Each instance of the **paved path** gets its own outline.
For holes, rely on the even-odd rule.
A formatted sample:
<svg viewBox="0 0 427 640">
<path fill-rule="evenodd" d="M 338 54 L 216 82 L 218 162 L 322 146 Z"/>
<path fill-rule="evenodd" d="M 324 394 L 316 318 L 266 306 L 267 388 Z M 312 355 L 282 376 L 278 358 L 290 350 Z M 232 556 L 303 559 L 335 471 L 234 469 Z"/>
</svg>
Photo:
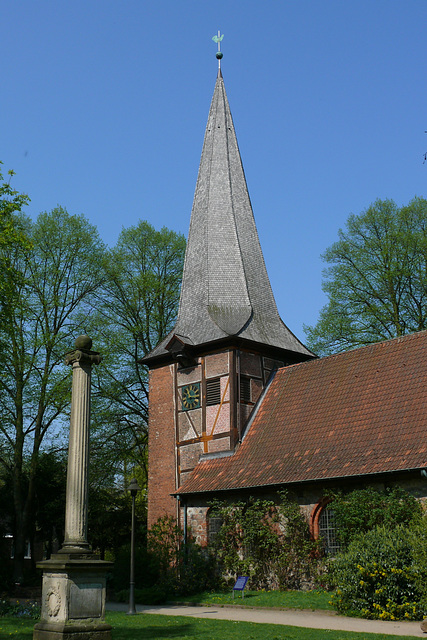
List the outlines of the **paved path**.
<svg viewBox="0 0 427 640">
<path fill-rule="evenodd" d="M 285 610 L 243 607 L 187 606 L 176 605 L 160 606 L 152 606 L 136 605 L 137 613 L 151 613 L 156 614 L 218 619 L 276 624 L 312 628 L 386 634 L 393 635 L 410 636 L 427 639 L 427 635 L 421 631 L 419 622 L 404 621 L 398 622 L 360 619 L 341 616 L 329 611 L 293 610 Z M 107 603 L 106 608 L 112 611 L 127 611 L 127 604 Z"/>
</svg>

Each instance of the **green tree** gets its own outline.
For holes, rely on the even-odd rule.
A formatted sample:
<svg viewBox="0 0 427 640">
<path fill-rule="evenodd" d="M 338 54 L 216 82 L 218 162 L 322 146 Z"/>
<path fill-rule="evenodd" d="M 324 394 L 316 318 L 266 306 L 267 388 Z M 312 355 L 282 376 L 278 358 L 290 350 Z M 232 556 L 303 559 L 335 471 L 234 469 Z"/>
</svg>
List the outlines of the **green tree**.
<svg viewBox="0 0 427 640">
<path fill-rule="evenodd" d="M 103 365 L 93 373 L 93 451 L 99 453 L 98 462 L 102 467 L 102 456 L 106 457 L 104 467 L 107 474 L 112 471 L 126 475 L 133 474 L 132 467 L 136 464 L 142 468 L 142 474 L 138 476 L 138 481 L 143 489 L 146 465 L 148 403 L 148 376 L 146 366 L 140 364 L 140 359 L 152 350 L 171 329 L 177 314 L 185 248 L 185 240 L 183 236 L 165 228 L 157 231 L 149 223 L 141 221 L 138 225 L 122 230 L 116 246 L 109 252 L 104 261 L 104 285 L 99 290 L 92 322 L 97 338 L 97 344 L 104 357 Z M 100 467 L 98 477 L 103 475 Z"/>
<path fill-rule="evenodd" d="M 3 369 L 0 381 L 0 465 L 12 475 L 14 514 L 16 535 L 15 542 L 14 581 L 22 582 L 25 543 L 29 536 L 33 517 L 37 475 L 42 444 L 51 434 L 51 440 L 59 440 L 61 421 L 68 411 L 71 385 L 70 372 L 63 364 L 63 354 L 72 348 L 75 337 L 86 330 L 91 312 L 90 299 L 102 283 L 103 273 L 97 266 L 103 261 L 104 249 L 96 231 L 83 216 L 71 216 L 65 209 L 57 208 L 50 213 L 41 213 L 35 224 L 21 213 L 17 218 L 30 243 L 17 249 L 12 243 L 0 246 L 0 260 L 7 260 L 23 277 L 16 282 L 2 311 L 0 339 L 3 344 Z M 25 470 L 26 457 L 29 461 Z"/>
<path fill-rule="evenodd" d="M 11 179 L 14 174 L 14 170 L 8 170 L 9 179 L 5 180 L 0 170 L 0 322 L 2 321 L 2 313 L 7 307 L 16 289 L 18 283 L 22 281 L 22 275 L 18 269 L 14 259 L 15 254 L 29 247 L 29 242 L 24 233 L 19 215 L 30 200 L 26 194 L 22 194 L 11 187 Z M 0 169 L 2 163 L 0 160 Z"/>
<path fill-rule="evenodd" d="M 321 312 L 317 324 L 313 327 L 305 327 L 308 346 L 321 356 L 392 338 L 427 328 L 427 200 L 415 197 L 407 206 L 399 207 L 391 200 L 378 200 L 359 215 L 352 215 L 348 218 L 345 231 L 339 230 L 339 238 L 321 257 L 329 265 L 324 272 L 323 289 L 328 297 L 328 302 Z"/>
</svg>

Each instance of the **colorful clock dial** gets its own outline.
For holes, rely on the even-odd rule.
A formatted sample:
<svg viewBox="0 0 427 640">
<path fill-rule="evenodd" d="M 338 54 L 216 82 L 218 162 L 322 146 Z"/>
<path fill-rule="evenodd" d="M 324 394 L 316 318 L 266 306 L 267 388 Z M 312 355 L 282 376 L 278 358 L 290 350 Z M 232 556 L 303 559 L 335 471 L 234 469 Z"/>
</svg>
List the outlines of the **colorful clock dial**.
<svg viewBox="0 0 427 640">
<path fill-rule="evenodd" d="M 200 407 L 200 383 L 193 383 L 195 384 L 190 384 L 182 388 L 182 409 L 186 411 L 188 410 L 195 409 Z"/>
</svg>

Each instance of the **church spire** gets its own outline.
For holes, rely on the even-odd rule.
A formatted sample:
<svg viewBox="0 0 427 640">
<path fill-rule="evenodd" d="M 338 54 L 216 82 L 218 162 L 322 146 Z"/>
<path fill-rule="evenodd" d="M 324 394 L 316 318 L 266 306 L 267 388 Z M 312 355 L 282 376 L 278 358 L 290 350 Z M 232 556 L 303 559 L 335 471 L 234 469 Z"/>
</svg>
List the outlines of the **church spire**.
<svg viewBox="0 0 427 640">
<path fill-rule="evenodd" d="M 219 68 L 208 118 L 193 205 L 184 268 L 178 318 L 173 332 L 144 361 L 173 352 L 171 345 L 176 338 L 182 346 L 197 347 L 219 341 L 234 339 L 286 352 L 296 361 L 314 356 L 288 329 L 279 316 L 262 254 L 223 78 Z M 219 34 L 213 38 L 218 44 L 217 58 L 221 61 L 220 43 L 222 38 Z"/>
</svg>

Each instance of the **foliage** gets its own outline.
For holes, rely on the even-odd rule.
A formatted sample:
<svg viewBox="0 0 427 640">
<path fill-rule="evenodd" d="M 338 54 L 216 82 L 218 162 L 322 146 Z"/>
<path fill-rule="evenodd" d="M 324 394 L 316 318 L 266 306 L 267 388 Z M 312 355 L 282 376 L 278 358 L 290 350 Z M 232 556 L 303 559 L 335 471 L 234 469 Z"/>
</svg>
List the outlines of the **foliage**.
<svg viewBox="0 0 427 640">
<path fill-rule="evenodd" d="M 76 336 L 83 332 L 90 312 L 88 301 L 101 284 L 101 278 L 97 265 L 104 251 L 96 231 L 83 216 L 71 216 L 65 209 L 58 207 L 51 212 L 40 214 L 35 223 L 20 213 L 19 220 L 32 247 L 19 250 L 8 245 L 0 247 L 0 257 L 8 261 L 22 274 L 2 311 L 2 321 L 0 325 L 0 340 L 8 345 L 3 351 L 2 374 L 0 381 L 0 467 L 12 477 L 15 530 L 14 581 L 21 582 L 23 578 L 23 559 L 26 540 L 29 536 L 34 514 L 34 505 L 40 450 L 51 434 L 56 445 L 60 432 L 61 422 L 67 414 L 70 400 L 70 370 L 63 367 L 63 358 Z"/>
<path fill-rule="evenodd" d="M 8 173 L 9 178 L 6 182 L 0 170 L 0 314 L 9 300 L 14 294 L 17 282 L 22 282 L 22 276 L 11 256 L 18 251 L 27 250 L 30 248 L 30 242 L 26 237 L 20 219 L 18 215 L 29 202 L 29 198 L 26 194 L 22 194 L 11 187 L 11 179 L 14 174 L 14 170 L 9 170 Z"/>
<path fill-rule="evenodd" d="M 140 589 L 139 587 L 134 590 L 134 598 L 136 604 L 151 605 L 156 605 L 166 603 L 170 597 L 170 594 L 164 586 L 153 584 L 152 586 Z M 129 590 L 127 589 L 115 593 L 115 602 L 129 602 Z"/>
<path fill-rule="evenodd" d="M 280 496 L 282 501 L 278 507 L 274 501 L 259 499 L 250 499 L 246 502 L 230 504 L 218 501 L 212 503 L 212 513 L 221 518 L 222 524 L 212 544 L 214 553 L 218 560 L 224 573 L 233 576 L 246 575 L 250 577 L 249 588 L 260 589 L 274 587 L 283 589 L 300 588 L 315 579 L 317 571 L 317 544 L 310 539 L 308 526 L 297 504 L 283 492 Z"/>
<path fill-rule="evenodd" d="M 212 545 L 216 556 L 224 572 L 233 576 L 243 575 L 250 576 L 250 588 L 268 588 L 273 570 L 274 559 L 277 557 L 279 542 L 278 517 L 274 502 L 261 499 L 252 499 L 247 502 L 239 502 L 231 505 L 224 502 L 214 501 L 211 506 L 211 513 L 220 518 L 222 523 Z"/>
<path fill-rule="evenodd" d="M 181 556 L 180 550 L 183 533 L 176 521 L 173 517 L 165 515 L 157 520 L 148 531 L 147 542 L 148 549 L 154 558 L 158 568 L 160 575 L 168 575 L 171 571 L 176 572 L 178 566 L 180 562 Z"/>
<path fill-rule="evenodd" d="M 116 486 L 101 486 L 92 482 L 89 489 L 88 530 L 88 538 L 91 545 L 103 560 L 107 550 L 116 562 L 124 548 L 129 551 L 132 506 L 129 493 Z M 142 548 L 146 546 L 145 508 L 140 509 L 136 503 L 136 541 Z M 126 564 L 126 572 L 129 573 L 129 558 Z"/>
<path fill-rule="evenodd" d="M 49 558 L 53 548 L 54 541 L 62 542 L 62 533 L 65 516 L 65 488 L 66 466 L 64 456 L 52 451 L 40 451 L 39 456 L 36 476 L 34 480 L 34 496 L 31 519 L 27 531 L 33 557 L 34 543 L 36 539 L 41 540 L 45 543 L 45 555 Z M 12 469 L 7 469 L 3 474 L 3 481 L 0 485 L 0 511 L 6 529 L 4 533 L 12 534 L 16 539 L 16 533 L 14 513 L 14 493 Z M 27 492 L 29 487 L 31 464 L 31 459 L 28 455 L 23 457 L 21 481 L 22 491 Z M 5 574 L 4 582 L 0 578 L 0 584 L 6 584 L 6 574 L 9 578 L 9 572 L 10 562 L 0 562 L 0 577 Z M 4 560 L 10 555 L 10 549 L 0 549 L 0 558 Z"/>
<path fill-rule="evenodd" d="M 146 540 L 141 540 L 137 532 L 136 537 L 138 541 L 135 550 L 134 560 L 135 576 L 135 588 L 142 589 L 153 586 L 158 582 L 159 576 L 156 565 L 152 561 L 152 555 L 147 551 Z M 113 559 L 114 563 L 112 575 L 112 586 L 116 595 L 121 592 L 129 589 L 130 571 L 130 544 L 128 543 L 118 549 Z"/>
<path fill-rule="evenodd" d="M 168 332 L 176 315 L 185 243 L 183 237 L 165 229 L 158 232 L 145 222 L 123 231 L 115 248 L 108 253 L 96 231 L 83 216 L 73 216 L 61 207 L 39 215 L 35 223 L 20 211 L 29 199 L 10 188 L 10 183 L 0 182 L 0 223 L 11 232 L 0 237 L 0 335 L 2 374 L 0 381 L 0 476 L 7 477 L 12 490 L 8 503 L 12 506 L 8 528 L 14 532 L 15 542 L 14 581 L 21 582 L 23 578 L 23 557 L 26 540 L 33 538 L 35 523 L 46 537 L 49 552 L 54 527 L 60 540 L 62 527 L 59 505 L 65 484 L 63 471 L 49 478 L 40 453 L 47 450 L 55 455 L 65 450 L 63 429 L 68 426 L 72 370 L 63 366 L 63 355 L 72 348 L 78 334 L 89 333 L 94 340 L 94 348 L 104 356 L 104 362 L 93 370 L 91 465 L 90 476 L 91 496 L 89 523 L 96 547 L 103 553 L 108 544 L 115 550 L 125 541 L 123 527 L 118 526 L 118 512 L 129 509 L 126 501 L 122 504 L 113 488 L 119 473 L 126 479 L 132 466 L 142 490 L 137 503 L 145 509 L 148 373 L 138 360 Z M 45 493 L 41 488 L 52 485 Z"/>
<path fill-rule="evenodd" d="M 158 576 L 156 583 L 167 593 L 171 595 L 188 595 L 205 589 L 219 587 L 219 577 L 216 560 L 207 550 L 201 548 L 189 538 L 183 545 L 183 532 L 172 517 L 165 516 L 160 518 L 150 529 L 148 533 L 148 548 L 151 558 L 151 566 L 155 568 Z"/>
<path fill-rule="evenodd" d="M 319 569 L 319 542 L 313 540 L 306 520 L 297 502 L 291 499 L 287 491 L 283 491 L 279 493 L 280 501 L 278 508 L 279 520 L 282 524 L 279 542 L 280 551 L 276 568 L 279 589 L 297 589 L 317 581 Z"/>
<path fill-rule="evenodd" d="M 138 464 L 142 472 L 138 478 L 141 488 L 146 484 L 147 464 L 148 376 L 146 366 L 140 363 L 141 358 L 153 349 L 171 330 L 177 314 L 185 248 L 185 240 L 183 236 L 165 228 L 158 231 L 146 222 L 141 221 L 135 226 L 122 231 L 116 245 L 105 257 L 100 266 L 104 272 L 104 282 L 98 293 L 91 320 L 99 349 L 104 355 L 104 363 L 93 374 L 93 395 L 92 446 L 98 457 L 102 457 L 102 452 L 107 452 L 108 468 L 125 475 L 130 473 L 131 468 Z"/>
<path fill-rule="evenodd" d="M 44 541 L 46 558 L 50 558 L 55 540 L 60 546 L 63 541 L 63 530 L 65 518 L 66 469 L 65 454 L 52 451 L 42 451 L 39 455 L 38 467 L 35 482 L 35 488 L 33 518 L 33 529 L 30 533 L 30 539 L 34 538 L 36 528 L 38 537 Z"/>
<path fill-rule="evenodd" d="M 427 612 L 427 513 L 425 512 L 413 520 L 409 529 L 410 542 L 412 549 L 414 566 L 416 567 L 415 582 L 420 595 L 420 605 L 425 616 Z"/>
<path fill-rule="evenodd" d="M 324 271 L 323 289 L 328 297 L 328 303 L 321 311 L 317 324 L 313 327 L 305 327 L 308 346 L 321 356 L 392 338 L 427 328 L 427 200 L 415 197 L 407 206 L 399 207 L 391 200 L 378 200 L 359 215 L 350 215 L 346 224 L 346 230 L 338 230 L 339 240 L 326 250 L 322 257 L 329 266 Z"/>
<path fill-rule="evenodd" d="M 215 589 L 219 588 L 221 580 L 216 559 L 212 553 L 207 550 L 202 548 L 190 539 L 187 542 L 186 546 L 182 548 L 181 553 L 182 553 L 177 578 L 173 586 L 173 594 L 183 596 L 185 596 L 208 589 Z"/>
<path fill-rule="evenodd" d="M 17 601 L 12 601 L 4 599 L 5 600 L 0 600 L 0 617 L 29 618 L 37 621 L 40 617 L 40 605 L 33 601 L 27 601 L 24 603 Z"/>
<path fill-rule="evenodd" d="M 399 525 L 408 525 L 412 520 L 421 516 L 422 512 L 422 506 L 418 500 L 400 487 L 387 488 L 383 491 L 370 487 L 354 490 L 346 494 L 340 492 L 334 493 L 332 506 L 335 516 L 339 539 L 343 546 L 347 546 L 352 539 L 361 533 L 364 533 L 379 525 L 384 525 L 390 530 Z"/>
<path fill-rule="evenodd" d="M 328 583 L 337 590 L 332 597 L 332 603 L 338 612 L 369 618 L 388 620 L 417 620 L 422 618 L 422 609 L 420 605 L 420 592 L 417 586 L 417 569 L 414 564 L 413 547 L 407 527 L 399 525 L 390 530 L 387 526 L 382 525 L 356 537 L 350 544 L 347 551 L 329 562 Z M 423 574 L 423 581 L 427 579 L 427 574 Z"/>
</svg>

